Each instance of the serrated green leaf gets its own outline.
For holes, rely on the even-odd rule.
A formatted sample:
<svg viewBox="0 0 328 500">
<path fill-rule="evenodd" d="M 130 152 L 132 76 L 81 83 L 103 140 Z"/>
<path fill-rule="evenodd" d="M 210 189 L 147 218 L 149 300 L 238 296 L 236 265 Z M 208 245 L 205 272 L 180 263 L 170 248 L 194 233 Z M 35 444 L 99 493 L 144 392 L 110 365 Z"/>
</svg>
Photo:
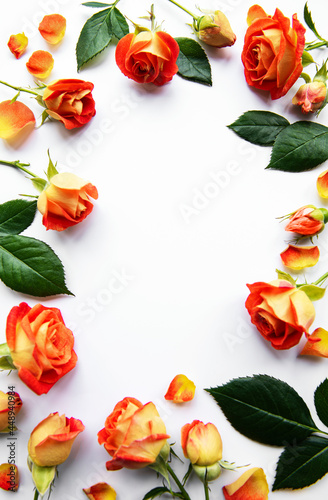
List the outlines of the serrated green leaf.
<svg viewBox="0 0 328 500">
<path fill-rule="evenodd" d="M 307 2 L 306 2 L 304 7 L 304 11 L 303 13 L 305 22 L 309 28 L 315 35 L 318 38 L 322 40 L 321 36 L 318 33 L 315 27 L 315 25 L 312 19 L 312 17 L 311 13 L 308 8 Z"/>
<path fill-rule="evenodd" d="M 86 2 L 81 4 L 84 6 L 85 6 L 97 8 L 102 8 L 106 6 L 110 6 L 113 4 L 109 4 L 98 2 Z"/>
<path fill-rule="evenodd" d="M 240 137 L 256 145 L 267 146 L 273 145 L 276 138 L 279 133 L 290 124 L 285 118 L 272 112 L 253 110 L 246 112 L 238 118 L 235 122 L 227 127 L 231 129 Z"/>
<path fill-rule="evenodd" d="M 303 488 L 311 485 L 324 476 L 328 471 L 328 440 L 318 436 L 311 436 L 303 442 L 286 448 L 280 456 L 277 465 L 275 480 L 272 489 L 272 491 L 285 488 L 298 489 Z"/>
<path fill-rule="evenodd" d="M 180 49 L 177 61 L 178 69 L 179 67 L 178 74 L 185 79 L 211 86 L 212 85 L 211 66 L 204 50 L 199 43 L 192 39 L 180 37 L 175 39 L 178 44 Z"/>
<path fill-rule="evenodd" d="M 328 159 L 328 127 L 314 122 L 306 121 L 298 121 L 285 128 L 277 137 L 273 146 L 270 162 L 267 168 L 291 172 L 300 172 L 312 169 L 323 162 Z"/>
<path fill-rule="evenodd" d="M 122 14 L 116 7 L 111 10 L 110 17 L 110 29 L 113 36 L 120 40 L 122 38 L 129 33 L 129 26 L 123 14 Z"/>
<path fill-rule="evenodd" d="M 11 234 L 19 234 L 27 228 L 33 222 L 36 212 L 37 202 L 18 199 L 16 200 L 11 200 L 0 205 L 0 236 Z"/>
<path fill-rule="evenodd" d="M 328 426 L 328 379 L 326 378 L 317 388 L 315 392 L 314 399 L 316 409 L 318 416 L 327 428 Z"/>
<path fill-rule="evenodd" d="M 108 8 L 97 13 L 87 20 L 82 29 L 77 44 L 76 49 L 77 67 L 78 71 L 89 61 L 104 50 L 109 44 L 112 38 L 112 35 L 110 29 L 110 13 L 113 8 Z"/>
<path fill-rule="evenodd" d="M 65 294 L 74 295 L 66 288 L 65 281 L 64 270 L 61 261 L 49 246 L 43 242 L 36 239 L 18 235 L 0 237 L 0 278 L 6 286 L 16 291 L 38 297 L 42 297 L 59 294 Z"/>
<path fill-rule="evenodd" d="M 298 289 L 304 291 L 310 300 L 313 301 L 320 300 L 325 294 L 325 288 L 310 284 L 306 284 L 304 285 L 298 286 Z"/>
<path fill-rule="evenodd" d="M 252 377 L 244 377 L 235 379 L 222 386 L 205 390 L 211 394 L 221 408 L 226 417 L 235 429 L 250 439 L 266 444 L 283 446 L 296 440 L 303 440 L 317 430 L 306 404 L 296 391 L 285 382 L 266 375 L 256 375 Z"/>
<path fill-rule="evenodd" d="M 143 498 L 143 500 L 150 500 L 160 496 L 164 494 L 165 493 L 170 493 L 170 491 L 167 487 L 163 486 L 164 487 L 156 487 L 149 491 Z"/>
<path fill-rule="evenodd" d="M 315 62 L 311 54 L 305 50 L 304 50 L 302 54 L 302 64 L 303 68 Z"/>
</svg>

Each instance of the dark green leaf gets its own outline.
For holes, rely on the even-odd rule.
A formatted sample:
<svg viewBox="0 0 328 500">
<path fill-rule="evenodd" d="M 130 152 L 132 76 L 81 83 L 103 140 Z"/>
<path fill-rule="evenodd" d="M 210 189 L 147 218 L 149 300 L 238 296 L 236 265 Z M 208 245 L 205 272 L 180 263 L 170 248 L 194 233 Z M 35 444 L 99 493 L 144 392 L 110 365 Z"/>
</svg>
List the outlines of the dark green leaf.
<svg viewBox="0 0 328 500">
<path fill-rule="evenodd" d="M 328 157 L 328 128 L 318 123 L 307 121 L 298 121 L 285 128 L 277 137 L 272 150 L 270 162 L 266 168 L 274 169 L 291 172 L 299 172 L 309 170 L 324 162 Z"/>
<path fill-rule="evenodd" d="M 143 500 L 148 500 L 153 499 L 162 495 L 165 493 L 170 493 L 170 491 L 167 487 L 163 486 L 164 487 L 158 487 L 154 488 L 147 493 L 143 498 Z"/>
<path fill-rule="evenodd" d="M 15 234 L 19 234 L 27 228 L 33 222 L 36 212 L 37 202 L 18 199 L 6 202 L 0 205 L 0 235 Z"/>
<path fill-rule="evenodd" d="M 82 66 L 104 50 L 109 44 L 112 38 L 112 35 L 110 29 L 110 13 L 112 9 L 108 8 L 97 13 L 87 20 L 82 29 L 76 47 L 77 69 L 80 70 Z"/>
<path fill-rule="evenodd" d="M 317 38 L 322 39 L 321 37 L 316 30 L 314 22 L 313 23 L 311 12 L 308 10 L 307 1 L 304 7 L 304 14 L 303 12 L 305 22 L 309 28 L 315 35 Z"/>
<path fill-rule="evenodd" d="M 328 427 L 328 379 L 326 378 L 317 388 L 315 392 L 314 398 L 316 410 L 318 415 L 320 419 L 324 424 L 324 425 Z"/>
<path fill-rule="evenodd" d="M 282 446 L 295 440 L 302 440 L 317 430 L 315 424 L 312 419 L 308 408 L 303 400 L 294 389 L 284 382 L 267 375 L 255 375 L 255 376 L 234 379 L 226 384 L 215 388 L 206 389 L 214 398 L 233 427 L 246 436 L 261 443 L 273 445 Z"/>
<path fill-rule="evenodd" d="M 263 146 L 271 146 L 280 132 L 290 124 L 283 116 L 271 112 L 254 110 L 252 111 L 248 111 L 239 117 L 235 122 L 227 127 L 231 129 L 238 135 L 251 143 Z"/>
<path fill-rule="evenodd" d="M 10 288 L 19 292 L 35 296 L 41 297 L 59 294 L 73 294 L 66 288 L 65 281 L 64 270 L 61 262 L 57 256 L 49 246 L 43 242 L 29 237 L 13 235 L 0 237 L 0 279 Z"/>
<path fill-rule="evenodd" d="M 307 487 L 323 477 L 328 471 L 328 440 L 318 436 L 311 436 L 300 444 L 287 447 L 280 456 L 277 466 L 275 480 L 272 489 L 275 490 L 287 488 L 297 489 Z"/>
<path fill-rule="evenodd" d="M 111 10 L 110 17 L 110 29 L 112 33 L 112 35 L 116 37 L 118 39 L 120 39 L 129 33 L 129 26 L 125 18 L 121 12 L 120 12 L 116 7 Z"/>
<path fill-rule="evenodd" d="M 180 49 L 177 64 L 179 69 L 178 74 L 185 79 L 211 86 L 212 84 L 211 69 L 206 53 L 199 43 L 192 39 L 180 37 L 176 39 Z"/>
<path fill-rule="evenodd" d="M 113 4 L 109 4 L 98 2 L 84 2 L 86 3 L 82 3 L 82 5 L 90 7 L 98 8 L 102 8 L 107 6 L 111 6 Z"/>
</svg>

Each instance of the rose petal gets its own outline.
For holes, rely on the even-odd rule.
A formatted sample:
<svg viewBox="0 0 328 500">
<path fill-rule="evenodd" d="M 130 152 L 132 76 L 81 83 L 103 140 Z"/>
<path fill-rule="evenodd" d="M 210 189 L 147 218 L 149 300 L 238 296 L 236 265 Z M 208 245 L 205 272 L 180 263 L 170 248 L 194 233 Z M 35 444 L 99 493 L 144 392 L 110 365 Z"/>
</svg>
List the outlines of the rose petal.
<svg viewBox="0 0 328 500">
<path fill-rule="evenodd" d="M 66 27 L 66 19 L 62 15 L 58 14 L 52 14 L 44 16 L 44 17 L 39 25 L 39 31 L 41 35 L 45 40 L 51 44 L 56 44 L 60 42 L 65 35 Z"/>
<path fill-rule="evenodd" d="M 328 197 L 328 170 L 327 170 L 322 173 L 319 176 L 317 180 L 317 190 L 320 197 L 327 199 Z"/>
<path fill-rule="evenodd" d="M 166 394 L 164 396 L 166 400 L 172 401 L 176 403 L 181 403 L 192 400 L 194 396 L 196 387 L 195 384 L 184 375 L 180 374 L 174 377 L 170 384 Z"/>
<path fill-rule="evenodd" d="M 317 328 L 312 334 L 308 336 L 308 341 L 304 346 L 300 354 L 303 355 L 309 355 L 323 357 L 328 358 L 328 331 L 322 328 Z"/>
<path fill-rule="evenodd" d="M 235 482 L 223 487 L 223 493 L 226 500 L 244 500 L 248 499 L 257 500 L 267 500 L 269 491 L 268 484 L 263 469 L 254 467 L 242 474 Z"/>
<path fill-rule="evenodd" d="M 0 464 L 0 488 L 7 491 L 17 491 L 19 484 L 19 474 L 18 469 L 16 465 L 7 463 Z"/>
<path fill-rule="evenodd" d="M 294 270 L 299 270 L 316 265 L 319 259 L 320 254 L 319 250 L 317 246 L 306 246 L 300 247 L 293 245 L 288 245 L 287 249 L 284 250 L 280 255 L 284 265 Z"/>
<path fill-rule="evenodd" d="M 28 71 L 34 76 L 42 79 L 47 78 L 50 74 L 53 68 L 54 64 L 54 60 L 52 56 L 48 51 L 38 50 L 33 53 L 26 64 Z"/>
<path fill-rule="evenodd" d="M 12 102 L 9 100 L 0 103 L 0 138 L 5 139 L 10 139 L 17 135 L 21 131 L 28 126 L 34 129 L 35 122 L 35 118 L 33 112 L 24 104 L 18 101 Z"/>
<path fill-rule="evenodd" d="M 16 59 L 19 59 L 26 49 L 28 44 L 28 39 L 25 35 L 24 33 L 19 33 L 21 34 L 11 35 L 7 44 L 11 52 L 15 55 Z"/>
<path fill-rule="evenodd" d="M 116 493 L 114 489 L 109 485 L 107 483 L 103 482 L 104 483 L 98 483 L 94 485 L 89 488 L 83 489 L 83 491 L 90 500 L 115 500 L 116 498 Z"/>
<path fill-rule="evenodd" d="M 256 19 L 259 19 L 268 17 L 266 13 L 263 9 L 263 8 L 258 5 L 252 5 L 254 6 L 250 7 L 247 16 L 247 22 L 248 26 L 253 23 Z"/>
</svg>

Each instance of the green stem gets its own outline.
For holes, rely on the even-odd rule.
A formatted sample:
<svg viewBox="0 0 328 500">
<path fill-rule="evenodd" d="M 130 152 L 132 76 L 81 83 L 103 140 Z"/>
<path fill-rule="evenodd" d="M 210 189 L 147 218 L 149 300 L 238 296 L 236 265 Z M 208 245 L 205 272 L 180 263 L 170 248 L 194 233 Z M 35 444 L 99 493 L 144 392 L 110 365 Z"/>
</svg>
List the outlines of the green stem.
<svg viewBox="0 0 328 500">
<path fill-rule="evenodd" d="M 320 42 L 312 42 L 305 45 L 305 50 L 307 51 L 314 50 L 314 49 L 326 46 L 327 48 L 328 44 L 328 41 L 324 40 Z M 168 0 L 170 1 L 172 0 Z"/>
<path fill-rule="evenodd" d="M 38 500 L 39 496 L 39 493 L 37 489 L 35 491 L 34 500 Z"/>
<path fill-rule="evenodd" d="M 32 94 L 36 96 L 40 96 L 39 95 L 37 92 L 27 89 L 24 88 L 11 85 L 6 82 L 0 80 L 0 84 L 2 84 L 20 92 L 24 92 Z"/>
<path fill-rule="evenodd" d="M 173 470 L 169 464 L 170 463 L 166 463 L 166 466 L 168 471 L 172 477 L 179 488 L 182 495 L 185 500 L 191 500 L 189 495 L 178 478 Z"/>
<path fill-rule="evenodd" d="M 154 8 L 154 4 L 152 4 L 151 7 L 150 13 L 151 27 L 151 28 L 152 33 L 155 29 L 155 19 Z"/>
<path fill-rule="evenodd" d="M 210 496 L 209 498 L 209 491 L 208 482 L 209 481 L 205 480 L 204 484 L 205 500 L 209 500 Z"/>
<path fill-rule="evenodd" d="M 169 0 L 170 2 L 174 4 L 187 13 L 192 16 L 194 20 L 197 20 L 199 16 L 194 15 L 193 13 L 184 7 L 179 4 L 179 3 L 174 0 Z"/>
<path fill-rule="evenodd" d="M 18 168 L 26 173 L 32 177 L 37 177 L 37 175 L 36 175 L 24 167 L 31 165 L 29 163 L 27 164 L 20 163 L 19 161 L 9 162 L 0 160 L 0 164 L 6 165 L 7 166 L 11 166 L 17 168 Z"/>
<path fill-rule="evenodd" d="M 328 277 L 328 272 L 327 272 L 322 276 L 316 281 L 312 283 L 314 284 L 312 285 L 321 285 Z"/>
</svg>

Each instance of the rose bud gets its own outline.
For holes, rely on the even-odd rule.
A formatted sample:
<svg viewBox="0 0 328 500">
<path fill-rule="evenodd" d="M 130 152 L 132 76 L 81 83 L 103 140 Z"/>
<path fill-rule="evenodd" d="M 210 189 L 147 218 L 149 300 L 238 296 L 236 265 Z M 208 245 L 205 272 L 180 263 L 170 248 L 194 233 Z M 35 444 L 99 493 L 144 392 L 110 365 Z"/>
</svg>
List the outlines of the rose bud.
<svg viewBox="0 0 328 500">
<path fill-rule="evenodd" d="M 326 85 L 322 82 L 318 81 L 314 81 L 309 83 L 301 85 L 301 86 L 293 98 L 291 102 L 295 105 L 301 106 L 303 113 L 315 112 L 319 110 L 322 106 L 326 98 L 327 90 Z"/>
<path fill-rule="evenodd" d="M 7 140 L 12 139 L 24 132 L 23 131 L 27 133 L 33 129 L 35 125 L 35 118 L 33 113 L 26 105 L 19 101 L 13 101 L 7 100 L 0 103 L 0 138 Z"/>
<path fill-rule="evenodd" d="M 114 458 L 106 463 L 107 470 L 118 470 L 124 467 L 130 469 L 139 469 L 155 463 L 157 458 L 169 437 L 166 433 L 165 425 L 160 417 L 154 404 L 150 402 L 144 405 L 135 398 L 126 397 L 115 406 L 113 412 L 106 418 L 105 427 L 98 434 L 98 440 L 99 444 L 104 444 L 105 450 Z"/>
<path fill-rule="evenodd" d="M 285 227 L 285 231 L 294 232 L 304 236 L 312 237 L 318 234 L 323 230 L 328 219 L 328 210 L 321 208 L 317 208 L 311 205 L 307 205 L 303 207 L 290 214 L 289 221 Z"/>
<path fill-rule="evenodd" d="M 14 392 L 9 392 L 5 394 L 3 391 L 0 391 L 0 433 L 6 433 L 11 432 L 12 428 L 15 428 L 14 423 L 17 415 L 21 409 L 23 403 L 18 393 Z M 12 414 L 9 417 L 9 412 Z"/>
<path fill-rule="evenodd" d="M 269 488 L 263 469 L 255 467 L 244 472 L 235 482 L 223 487 L 223 492 L 225 500 L 244 500 L 248 499 L 259 500 L 268 500 Z"/>
<path fill-rule="evenodd" d="M 60 42 L 65 35 L 66 27 L 66 19 L 62 15 L 58 14 L 52 14 L 44 16 L 44 17 L 39 25 L 39 31 L 41 35 L 48 43 L 52 44 L 56 44 Z"/>
<path fill-rule="evenodd" d="M 16 59 L 19 59 L 26 50 L 26 49 L 28 45 L 28 39 L 23 32 L 15 35 L 11 35 L 8 42 L 8 46 L 11 52 L 15 55 Z"/>
<path fill-rule="evenodd" d="M 29 73 L 36 77 L 36 78 L 43 79 L 47 78 L 50 74 L 53 68 L 54 64 L 54 60 L 52 56 L 49 52 L 42 50 L 38 50 L 33 53 L 26 64 L 27 69 Z"/>
<path fill-rule="evenodd" d="M 200 40 L 208 45 L 219 48 L 233 45 L 236 40 L 236 36 L 233 32 L 229 22 L 225 14 L 218 10 L 194 20 L 193 26 L 196 34 Z"/>
</svg>

